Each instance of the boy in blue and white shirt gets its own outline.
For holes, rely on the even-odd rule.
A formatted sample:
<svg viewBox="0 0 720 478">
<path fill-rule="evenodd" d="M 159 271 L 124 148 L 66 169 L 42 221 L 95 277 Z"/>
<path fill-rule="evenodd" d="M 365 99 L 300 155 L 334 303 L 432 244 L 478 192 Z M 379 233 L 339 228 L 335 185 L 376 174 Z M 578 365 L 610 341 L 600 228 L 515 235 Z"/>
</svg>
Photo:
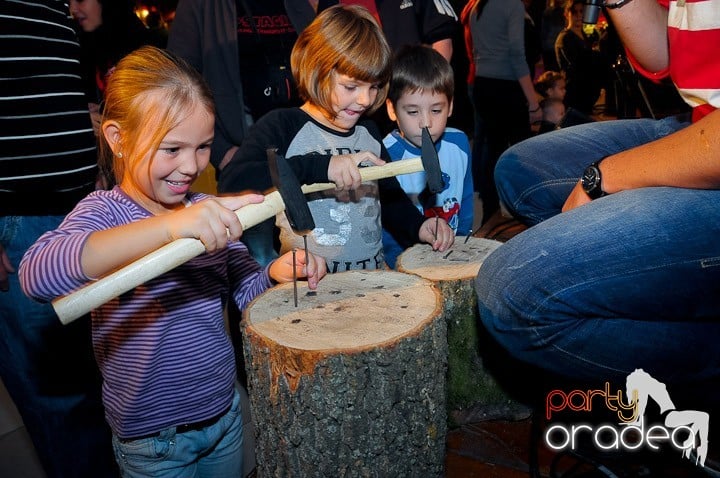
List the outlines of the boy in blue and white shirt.
<svg viewBox="0 0 720 478">
<path fill-rule="evenodd" d="M 393 161 L 421 156 L 422 128 L 427 127 L 438 153 L 443 182 L 443 190 L 435 195 L 429 193 L 424 172 L 401 175 L 397 178 L 401 186 L 423 214 L 430 218 L 438 216 L 447 222 L 456 234 L 465 235 L 470 234 L 473 222 L 473 188 L 469 140 L 463 131 L 445 126 L 453 108 L 454 76 L 450 64 L 432 48 L 422 45 L 403 47 L 395 57 L 391 82 L 386 102 L 389 118 L 396 122 L 398 128 L 386 136 L 383 141 Z M 386 263 L 394 269 L 397 257 L 404 249 L 384 230 L 383 241 Z"/>
</svg>

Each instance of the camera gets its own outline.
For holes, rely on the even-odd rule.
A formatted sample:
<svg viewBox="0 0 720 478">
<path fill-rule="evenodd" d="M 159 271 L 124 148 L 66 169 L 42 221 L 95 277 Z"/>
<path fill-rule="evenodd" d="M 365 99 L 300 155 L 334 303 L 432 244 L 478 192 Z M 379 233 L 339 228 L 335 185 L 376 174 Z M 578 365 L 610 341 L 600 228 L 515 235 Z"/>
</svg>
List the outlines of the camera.
<svg viewBox="0 0 720 478">
<path fill-rule="evenodd" d="M 604 0 L 585 0 L 583 16 L 583 23 L 589 25 L 594 25 L 597 23 L 599 15 L 601 10 L 604 5 Z"/>
</svg>

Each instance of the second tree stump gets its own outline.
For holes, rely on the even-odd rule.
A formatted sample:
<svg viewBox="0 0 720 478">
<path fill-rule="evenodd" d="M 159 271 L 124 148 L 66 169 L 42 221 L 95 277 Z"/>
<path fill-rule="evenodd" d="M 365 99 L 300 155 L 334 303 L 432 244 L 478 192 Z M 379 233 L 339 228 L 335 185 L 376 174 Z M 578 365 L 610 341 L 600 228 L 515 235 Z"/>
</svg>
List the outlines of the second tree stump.
<svg viewBox="0 0 720 478">
<path fill-rule="evenodd" d="M 434 282 L 440 290 L 444 300 L 443 315 L 447 321 L 449 350 L 447 385 L 447 407 L 453 422 L 459 424 L 485 419 L 518 418 L 527 414 L 528 408 L 513 401 L 486 369 L 482 355 L 478 306 L 474 282 L 484 258 L 503 243 L 493 240 L 470 237 L 466 244 L 460 236 L 449 251 L 441 252 L 433 251 L 428 244 L 418 244 L 404 251 L 398 258 L 396 270 L 417 275 Z"/>
</svg>

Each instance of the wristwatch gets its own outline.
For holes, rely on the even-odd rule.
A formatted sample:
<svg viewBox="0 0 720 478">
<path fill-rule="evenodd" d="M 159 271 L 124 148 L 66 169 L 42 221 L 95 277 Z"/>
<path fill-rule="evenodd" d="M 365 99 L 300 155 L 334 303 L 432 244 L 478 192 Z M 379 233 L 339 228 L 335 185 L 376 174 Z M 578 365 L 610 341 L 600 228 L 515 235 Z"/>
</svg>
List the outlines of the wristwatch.
<svg viewBox="0 0 720 478">
<path fill-rule="evenodd" d="M 607 194 L 602 189 L 602 180 L 601 173 L 599 169 L 599 165 L 600 161 L 597 161 L 588 166 L 583 173 L 581 180 L 582 187 L 586 194 L 593 200 L 604 196 Z"/>
</svg>

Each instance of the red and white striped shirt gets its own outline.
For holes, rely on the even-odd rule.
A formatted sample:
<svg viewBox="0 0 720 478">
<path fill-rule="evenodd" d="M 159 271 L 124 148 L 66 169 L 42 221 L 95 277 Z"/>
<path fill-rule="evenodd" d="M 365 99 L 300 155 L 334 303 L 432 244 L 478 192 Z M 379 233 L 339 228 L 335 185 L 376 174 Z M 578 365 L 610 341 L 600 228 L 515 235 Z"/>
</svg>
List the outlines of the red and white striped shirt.
<svg viewBox="0 0 720 478">
<path fill-rule="evenodd" d="M 693 122 L 720 107 L 720 55 L 718 54 L 720 45 L 720 0 L 657 0 L 659 4 L 669 9 L 668 15 L 669 69 L 657 72 L 650 72 L 642 68 L 636 61 L 632 61 L 638 72 L 651 79 L 671 78 L 685 102 L 693 108 Z"/>
</svg>

